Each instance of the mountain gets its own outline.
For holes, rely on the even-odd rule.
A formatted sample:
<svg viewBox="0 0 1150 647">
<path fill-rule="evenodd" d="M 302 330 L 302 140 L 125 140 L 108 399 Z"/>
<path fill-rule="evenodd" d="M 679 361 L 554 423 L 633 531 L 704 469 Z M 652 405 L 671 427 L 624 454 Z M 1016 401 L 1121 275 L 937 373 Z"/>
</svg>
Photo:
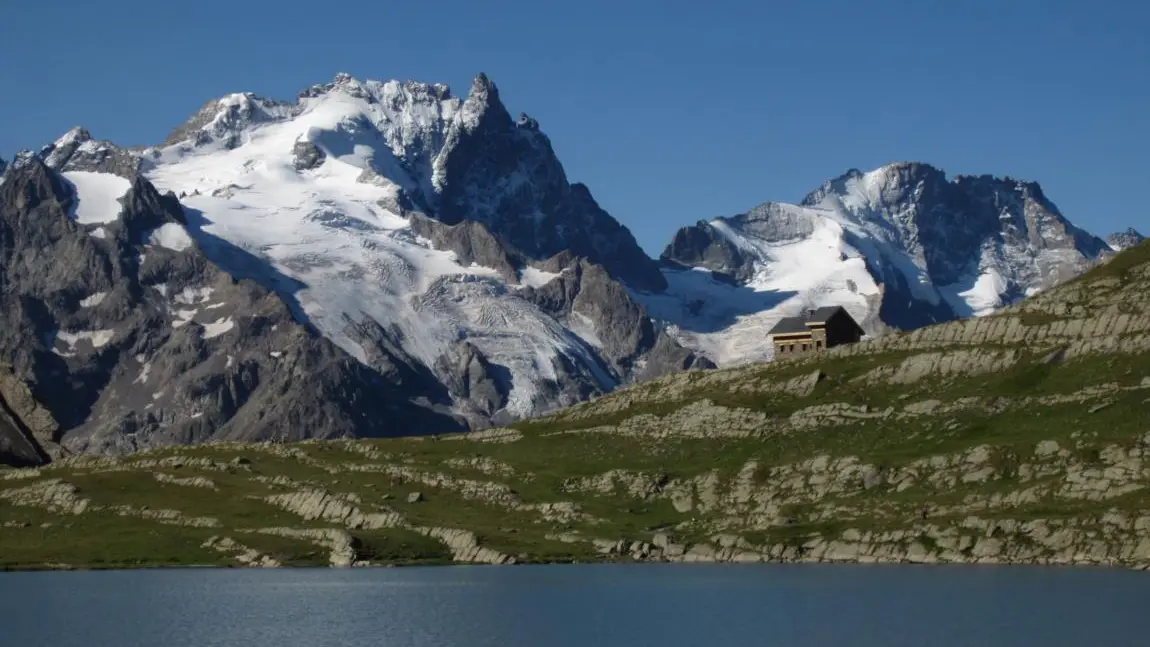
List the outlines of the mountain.
<svg viewBox="0 0 1150 647">
<path fill-rule="evenodd" d="M 864 173 L 854 169 L 815 190 L 797 205 L 768 202 L 742 214 L 705 221 L 679 230 L 661 256 L 669 288 L 664 293 L 639 298 L 685 346 L 699 350 L 722 365 L 769 358 L 770 350 L 764 332 L 781 318 L 815 306 L 842 305 L 873 335 L 890 329 L 910 329 L 957 318 L 984 315 L 1078 275 L 1098 261 L 1110 246 L 1071 224 L 1045 196 L 1039 184 L 989 176 L 947 178 L 943 171 L 922 163 L 898 163 Z"/>
<path fill-rule="evenodd" d="M 1122 232 L 1117 232 L 1106 237 L 1105 242 L 1115 251 L 1120 251 L 1137 245 L 1147 239 L 1133 228 L 1129 228 Z"/>
<path fill-rule="evenodd" d="M 670 371 L 712 364 L 667 337 L 630 295 L 666 287 L 658 265 L 641 251 L 630 232 L 597 206 L 586 187 L 569 182 L 546 137 L 531 117 L 510 118 L 489 78 L 477 76 L 466 99 L 455 98 L 446 87 L 412 82 L 361 82 L 341 74 L 332 83 L 310 87 L 289 103 L 239 93 L 209 102 L 157 147 L 128 150 L 77 127 L 37 153 L 21 153 L 4 174 L 0 208 L 5 228 L 0 240 L 0 306 L 11 321 L 0 347 L 14 386 L 51 419 L 40 430 L 16 409 L 6 435 L 13 447 L 32 439 L 40 448 L 22 457 L 59 451 L 116 453 L 171 442 L 431 433 L 534 415 Z"/>
<path fill-rule="evenodd" d="M 523 115 L 514 121 L 501 102 L 496 86 L 482 73 L 476 77 L 465 100 L 454 97 L 446 86 L 409 82 L 362 82 L 340 73 L 332 83 L 310 87 L 290 104 L 239 93 L 209 104 L 169 136 L 165 146 L 143 155 L 148 175 L 187 192 L 223 189 L 210 182 L 240 177 L 272 183 L 285 180 L 257 169 L 233 167 L 259 157 L 271 168 L 290 161 L 305 182 L 351 180 L 377 189 L 375 197 L 399 215 L 418 210 L 449 226 L 469 221 L 483 224 L 511 255 L 542 261 L 563 251 L 592 261 L 635 288 L 655 291 L 665 286 L 656 265 L 641 251 L 630 232 L 597 206 L 585 185 L 569 183 L 548 139 L 535 120 Z M 189 168 L 212 170 L 213 175 L 203 180 L 188 178 Z M 361 187 L 358 198 L 373 191 Z M 335 170 L 323 167 L 330 160 Z"/>
<path fill-rule="evenodd" d="M 376 436 L 410 433 L 412 429 L 461 428 L 460 420 L 412 400 L 434 392 L 435 380 L 387 381 L 296 321 L 280 296 L 249 280 L 238 280 L 212 264 L 187 232 L 186 214 L 172 195 L 162 195 L 140 175 L 132 179 L 90 171 L 55 171 L 37 157 L 7 175 L 0 187 L 0 327 L 0 446 L 21 447 L 18 463 L 69 452 L 120 453 L 156 445 L 221 440 L 286 440 L 354 434 Z M 234 248 L 236 260 L 247 254 Z"/>
<path fill-rule="evenodd" d="M 187 566 L 365 565 L 460 562 L 817 562 L 1090 565 L 1150 570 L 1150 242 L 1112 256 L 1086 275 L 990 315 L 897 333 L 808 357 L 724 370 L 681 373 L 638 384 L 548 416 L 499 429 L 429 438 L 348 439 L 287 446 L 270 443 L 161 448 L 121 458 L 72 457 L 38 470 L 0 471 L 0 568 Z"/>
<path fill-rule="evenodd" d="M 587 187 L 570 182 L 539 122 L 524 113 L 513 119 L 489 78 L 477 75 L 464 98 L 444 86 L 407 81 L 361 81 L 342 74 L 285 102 L 238 92 L 206 103 L 156 147 L 126 149 L 77 127 L 37 152 L 20 151 L 0 176 L 0 307 L 10 324 L 0 336 L 0 455 L 29 464 L 71 452 L 116 453 L 165 444 L 216 440 L 398 435 L 480 428 L 538 415 L 672 372 L 769 359 L 768 329 L 780 318 L 817 305 L 844 305 L 871 335 L 993 311 L 1080 273 L 1112 250 L 1062 217 L 1037 184 L 986 176 L 953 178 L 926 164 L 893 164 L 868 173 L 852 171 L 827 183 L 797 205 L 774 203 L 680 229 L 658 262 L 643 253 L 628 230 L 598 206 Z"/>
</svg>

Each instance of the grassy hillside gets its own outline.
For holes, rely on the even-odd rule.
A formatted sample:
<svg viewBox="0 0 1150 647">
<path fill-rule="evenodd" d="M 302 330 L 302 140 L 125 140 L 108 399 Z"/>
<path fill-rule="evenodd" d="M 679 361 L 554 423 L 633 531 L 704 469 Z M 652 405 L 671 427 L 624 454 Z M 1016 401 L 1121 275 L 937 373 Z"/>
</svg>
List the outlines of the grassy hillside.
<svg viewBox="0 0 1150 647">
<path fill-rule="evenodd" d="M 1142 244 L 1072 282 L 993 316 L 889 336 L 803 360 L 722 371 L 690 372 L 629 388 L 549 417 L 467 436 L 276 445 L 220 445 L 167 449 L 115 459 L 72 458 L 42 469 L 0 471 L 0 568 L 71 566 L 100 567 L 217 564 L 278 565 L 625 560 L 654 561 L 819 561 L 1091 563 L 1147 567 L 1150 559 L 1150 244 Z"/>
</svg>

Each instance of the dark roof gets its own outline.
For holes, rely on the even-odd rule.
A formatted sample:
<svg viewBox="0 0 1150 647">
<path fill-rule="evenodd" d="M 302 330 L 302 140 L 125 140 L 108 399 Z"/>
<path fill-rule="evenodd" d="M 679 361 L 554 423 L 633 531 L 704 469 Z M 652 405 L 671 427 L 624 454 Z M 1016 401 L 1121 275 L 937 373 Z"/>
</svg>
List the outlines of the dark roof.
<svg viewBox="0 0 1150 647">
<path fill-rule="evenodd" d="M 805 320 L 808 323 L 824 323 L 839 311 L 844 309 L 840 306 L 826 306 L 815 309 Z"/>
<path fill-rule="evenodd" d="M 783 334 L 808 332 L 805 318 L 801 316 L 795 317 L 788 317 L 781 320 L 770 330 L 769 334 Z"/>
<path fill-rule="evenodd" d="M 857 324 L 841 306 L 825 306 L 807 312 L 800 316 L 788 317 L 781 320 L 770 330 L 768 334 L 791 334 L 807 332 L 810 324 L 824 324 L 837 313 L 841 311 L 857 326 Z"/>
</svg>

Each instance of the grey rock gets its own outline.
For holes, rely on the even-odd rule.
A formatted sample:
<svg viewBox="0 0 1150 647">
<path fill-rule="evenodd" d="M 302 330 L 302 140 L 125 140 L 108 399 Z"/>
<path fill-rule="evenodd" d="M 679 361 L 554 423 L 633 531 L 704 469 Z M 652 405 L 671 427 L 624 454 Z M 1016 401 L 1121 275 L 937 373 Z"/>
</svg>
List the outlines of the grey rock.
<svg viewBox="0 0 1150 647">
<path fill-rule="evenodd" d="M 27 385 L 11 373 L 11 368 L 0 364 L 0 463 L 23 467 L 43 464 L 60 455 L 56 442 L 58 438 L 58 425 L 49 412 L 36 401 Z"/>
<path fill-rule="evenodd" d="M 478 407 L 480 415 L 491 416 L 504 407 L 507 403 L 511 388 L 511 374 L 506 368 L 491 363 L 483 353 L 471 343 L 464 341 L 458 343 L 440 358 L 437 367 L 437 374 L 444 376 L 444 380 L 453 395 Z"/>
<path fill-rule="evenodd" d="M 229 148 L 234 148 L 241 139 L 240 131 L 253 124 L 265 123 L 299 111 L 299 106 L 259 97 L 251 93 L 243 93 L 229 96 L 223 99 L 208 101 L 190 118 L 172 131 L 164 141 L 162 145 L 167 146 L 189 141 L 195 144 L 218 142 Z"/>
<path fill-rule="evenodd" d="M 686 513 L 691 511 L 694 507 L 694 502 L 693 497 L 689 490 L 681 489 L 672 493 L 671 498 L 674 509 L 680 513 Z"/>
<path fill-rule="evenodd" d="M 1035 456 L 1042 458 L 1049 457 L 1057 454 L 1061 449 L 1058 443 L 1053 440 L 1045 440 L 1037 443 L 1035 450 Z"/>
<path fill-rule="evenodd" d="M 498 239 L 492 235 L 483 223 L 472 221 L 463 221 L 451 226 L 418 213 L 411 213 L 409 216 L 412 228 L 415 233 L 430 240 L 436 249 L 447 250 L 455 252 L 460 263 L 466 265 L 472 263 L 497 270 L 503 278 L 509 282 L 517 282 L 520 261 L 512 256 Z"/>
<path fill-rule="evenodd" d="M 1124 231 L 1111 234 L 1104 239 L 1108 245 L 1115 250 L 1120 251 L 1127 248 L 1135 246 L 1146 240 L 1143 235 L 1133 228 L 1129 228 Z"/>
<path fill-rule="evenodd" d="M 754 260 L 744 255 L 734 244 L 705 221 L 699 221 L 696 225 L 679 229 L 660 257 L 661 261 L 674 267 L 703 267 L 718 275 L 716 278 L 729 277 L 736 281 L 745 281 L 750 279 L 754 271 Z"/>
<path fill-rule="evenodd" d="M 310 141 L 297 141 L 293 147 L 293 163 L 296 170 L 299 171 L 313 169 L 319 166 L 324 162 L 326 155 L 323 151 Z"/>
<path fill-rule="evenodd" d="M 600 208 L 585 185 L 569 183 L 546 135 L 535 128 L 517 126 L 501 102 L 497 87 L 483 73 L 476 77 L 460 112 L 467 117 L 453 121 L 445 134 L 443 146 L 435 160 L 437 175 L 436 218 L 450 225 L 469 220 L 483 223 L 509 250 L 539 261 L 564 251 L 589 259 L 635 289 L 658 291 L 667 285 L 655 262 L 644 254 L 629 230 Z M 507 180 L 530 177 L 530 182 Z"/>
<path fill-rule="evenodd" d="M 140 160 L 137 155 L 108 141 L 95 140 L 88 131 L 82 128 L 74 128 L 54 143 L 41 151 L 38 155 L 48 167 L 58 171 L 80 171 L 110 173 L 133 181 L 140 167 Z"/>
<path fill-rule="evenodd" d="M 1087 412 L 1091 414 L 1096 413 L 1112 405 L 1113 403 L 1108 401 L 1094 405 L 1088 408 Z"/>
<path fill-rule="evenodd" d="M 408 108 L 431 111 L 443 117 L 429 124 L 422 120 L 397 125 L 395 132 L 377 133 L 395 152 L 396 159 L 373 161 L 361 181 L 374 181 L 375 174 L 406 188 L 396 208 L 416 208 L 449 226 L 467 222 L 481 223 L 511 256 L 541 261 L 567 249 L 604 267 L 616 278 L 639 290 L 660 290 L 666 285 L 656 263 L 644 254 L 629 231 L 598 206 L 585 186 L 570 183 L 549 142 L 534 119 L 526 116 L 514 121 L 500 100 L 496 86 L 483 74 L 477 75 L 464 102 L 453 97 L 445 86 L 409 82 L 385 84 L 359 81 L 341 73 L 330 83 L 313 86 L 299 95 L 302 100 L 337 91 L 373 103 L 389 103 L 388 108 L 400 112 Z M 191 119 L 170 134 L 164 145 L 198 146 L 212 141 L 232 148 L 240 143 L 245 127 L 295 116 L 303 104 L 273 101 L 250 94 L 234 94 L 205 104 Z M 316 151 L 310 148 L 297 154 L 297 164 L 309 165 L 316 161 Z M 367 120 L 348 125 L 361 135 L 375 127 Z M 443 103 L 452 104 L 449 110 L 440 110 Z"/>
<path fill-rule="evenodd" d="M 707 358 L 683 347 L 663 331 L 656 332 L 656 340 L 654 345 L 646 355 L 646 364 L 637 378 L 641 381 L 653 379 L 677 372 L 696 369 L 701 370 L 715 369 L 716 365 Z"/>
<path fill-rule="evenodd" d="M 350 497 L 337 495 L 318 489 L 307 489 L 299 491 L 268 496 L 265 501 L 299 516 L 305 520 L 320 520 L 343 525 L 349 528 L 364 529 L 368 530 L 393 527 L 399 524 L 402 520 L 398 514 L 390 511 L 380 512 L 363 511 Z"/>
<path fill-rule="evenodd" d="M 627 380 L 641 358 L 648 358 L 647 366 L 637 375 L 641 380 L 656 377 L 678 368 L 712 368 L 712 363 L 683 348 L 656 328 L 642 306 L 635 302 L 628 290 L 611 276 L 605 268 L 565 253 L 548 260 L 544 267 L 546 271 L 561 272 L 560 276 L 539 287 L 527 287 L 520 292 L 522 296 L 556 318 L 569 321 L 573 316 L 581 317 L 591 324 L 601 345 L 598 350 L 617 376 Z"/>
<path fill-rule="evenodd" d="M 4 172 L 9 172 L 22 167 L 31 161 L 39 159 L 35 152 L 25 149 L 24 149 L 17 152 Z"/>
<path fill-rule="evenodd" d="M 971 272 L 971 263 L 978 263 L 979 251 L 988 237 L 1001 237 L 1007 246 L 1031 246 L 1037 249 L 1064 249 L 1078 252 L 1082 259 L 1093 260 L 1106 248 L 1105 242 L 1072 225 L 1046 197 L 1038 183 L 988 176 L 957 176 L 949 181 L 944 172 L 927 164 L 912 162 L 886 166 L 888 178 L 879 200 L 872 208 L 882 214 L 905 214 L 896 220 L 907 221 L 907 233 L 913 229 L 917 242 L 914 248 L 922 253 L 928 273 L 937 285 L 952 284 Z M 841 193 L 846 182 L 861 175 L 854 170 L 829 182 L 803 200 L 803 205 L 818 205 L 828 197 Z M 1076 275 L 1081 267 L 1051 267 L 1048 286 Z"/>
<path fill-rule="evenodd" d="M 36 440 L 19 419 L 13 417 L 7 407 L 0 406 L 0 465 L 6 465 L 18 467 L 28 467 L 42 465 L 48 462 L 49 458 Z"/>
</svg>

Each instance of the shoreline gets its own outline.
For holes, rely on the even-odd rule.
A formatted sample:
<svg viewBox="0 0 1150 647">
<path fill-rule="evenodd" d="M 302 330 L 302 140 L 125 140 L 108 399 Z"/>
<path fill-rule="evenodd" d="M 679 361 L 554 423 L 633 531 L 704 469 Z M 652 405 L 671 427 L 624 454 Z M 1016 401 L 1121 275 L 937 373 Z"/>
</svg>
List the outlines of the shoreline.
<svg viewBox="0 0 1150 647">
<path fill-rule="evenodd" d="M 630 566 L 638 567 L 685 566 L 759 567 L 764 566 L 879 566 L 949 567 L 1090 569 L 1144 572 L 1150 570 L 1150 564 L 1099 563 L 1085 560 L 1072 562 L 1038 561 L 976 561 L 960 562 L 892 560 L 801 560 L 742 562 L 735 561 L 667 560 L 635 561 L 631 560 L 520 561 L 498 564 L 474 562 L 431 560 L 424 562 L 382 563 L 357 563 L 349 565 L 283 564 L 271 566 L 248 566 L 232 564 L 176 564 L 130 565 L 79 565 L 69 564 L 0 566 L 0 573 L 95 572 L 123 572 L 169 570 L 219 570 L 238 571 L 261 570 L 371 570 L 394 569 L 435 569 L 461 567 Z"/>
</svg>

